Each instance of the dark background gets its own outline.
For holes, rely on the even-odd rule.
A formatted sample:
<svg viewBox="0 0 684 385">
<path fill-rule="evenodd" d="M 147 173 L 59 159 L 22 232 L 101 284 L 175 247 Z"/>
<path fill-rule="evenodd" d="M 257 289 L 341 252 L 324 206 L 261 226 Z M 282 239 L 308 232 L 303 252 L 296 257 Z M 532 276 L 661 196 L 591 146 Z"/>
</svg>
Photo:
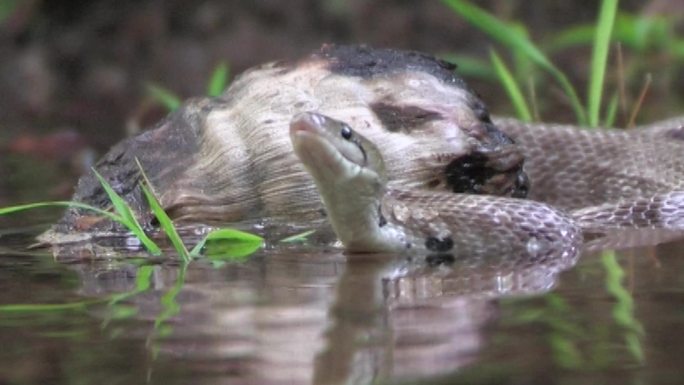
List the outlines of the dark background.
<svg viewBox="0 0 684 385">
<path fill-rule="evenodd" d="M 228 61 L 232 77 L 251 66 L 268 61 L 298 57 L 327 43 L 365 43 L 376 46 L 419 50 L 437 54 L 459 54 L 488 61 L 488 49 L 494 45 L 511 63 L 511 54 L 438 1 L 277 0 L 190 1 L 180 0 L 114 1 L 2 0 L 0 25 L 0 205 L 39 199 L 56 199 L 69 197 L 74 181 L 88 160 L 98 156 L 115 142 L 160 119 L 168 112 L 145 93 L 148 82 L 163 86 L 183 98 L 205 94 L 208 79 L 218 63 Z M 643 123 L 684 112 L 682 63 L 671 57 L 663 47 L 648 47 L 637 52 L 626 48 L 624 54 L 628 70 L 627 88 L 633 99 L 637 95 L 646 73 L 653 73 L 653 82 L 638 122 Z M 594 22 L 598 11 L 598 1 L 531 1 L 489 0 L 476 3 L 504 20 L 518 21 L 527 28 L 534 42 L 544 42 L 548 37 L 574 25 Z M 558 86 L 546 76 L 536 74 L 542 120 L 573 122 L 573 114 Z M 584 100 L 591 49 L 585 45 L 555 52 L 551 59 L 566 72 Z M 636 17 L 668 16 L 676 33 L 682 31 L 684 7 L 680 2 L 664 1 L 622 1 L 619 9 Z M 468 81 L 479 92 L 495 114 L 512 114 L 511 106 L 495 79 L 464 74 Z M 615 81 L 615 67 L 612 63 L 607 82 Z"/>
</svg>

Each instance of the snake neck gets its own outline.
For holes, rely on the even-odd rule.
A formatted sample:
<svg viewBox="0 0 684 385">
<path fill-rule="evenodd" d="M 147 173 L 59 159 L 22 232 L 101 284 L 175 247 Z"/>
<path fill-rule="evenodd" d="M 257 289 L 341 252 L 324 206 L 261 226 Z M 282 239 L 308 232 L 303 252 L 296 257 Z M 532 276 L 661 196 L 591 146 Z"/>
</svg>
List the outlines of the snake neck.
<svg viewBox="0 0 684 385">
<path fill-rule="evenodd" d="M 346 249 L 352 252 L 392 252 L 404 249 L 406 234 L 401 227 L 388 222 L 382 211 L 382 201 L 385 195 L 385 188 L 379 183 L 370 183 L 366 180 L 352 181 L 331 184 L 319 184 L 318 187 L 327 211 L 328 219 L 341 242 L 345 245 Z"/>
</svg>

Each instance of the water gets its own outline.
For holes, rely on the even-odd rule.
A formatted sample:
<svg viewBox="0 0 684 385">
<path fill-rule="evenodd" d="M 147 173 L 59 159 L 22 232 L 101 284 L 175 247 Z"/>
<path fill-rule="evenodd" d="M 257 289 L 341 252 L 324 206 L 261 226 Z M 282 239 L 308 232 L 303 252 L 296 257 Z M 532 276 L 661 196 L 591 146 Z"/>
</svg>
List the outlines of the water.
<svg viewBox="0 0 684 385">
<path fill-rule="evenodd" d="M 42 226 L 2 232 L 0 245 L 0 383 L 15 384 L 302 384 L 313 383 L 518 384 L 581 383 L 622 384 L 681 383 L 684 339 L 684 259 L 681 241 L 617 253 L 588 252 L 562 273 L 553 265 L 482 266 L 456 262 L 453 266 L 430 266 L 391 256 L 347 255 L 336 249 L 299 245 L 276 245 L 259 252 L 246 262 L 217 266 L 208 261 L 197 261 L 184 268 L 171 256 L 152 260 L 137 252 L 111 254 L 96 260 L 89 250 L 60 250 L 56 260 L 52 250 L 24 251 Z"/>
</svg>

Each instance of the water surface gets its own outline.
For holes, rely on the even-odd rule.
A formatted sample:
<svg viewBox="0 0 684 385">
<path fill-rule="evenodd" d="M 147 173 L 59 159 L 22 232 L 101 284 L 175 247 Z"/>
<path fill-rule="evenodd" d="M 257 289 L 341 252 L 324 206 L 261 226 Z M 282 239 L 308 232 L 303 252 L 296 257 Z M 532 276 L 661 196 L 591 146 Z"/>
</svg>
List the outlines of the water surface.
<svg viewBox="0 0 684 385">
<path fill-rule="evenodd" d="M 155 260 L 137 251 L 99 253 L 104 258 L 93 258 L 92 250 L 26 250 L 34 235 L 45 226 L 5 229 L 0 236 L 0 372 L 0 383 L 169 384 L 446 383 L 490 384 L 495 383 L 600 383 L 605 384 L 680 383 L 683 371 L 681 361 L 684 350 L 684 262 L 681 241 L 619 252 L 588 252 L 561 274 L 548 266 L 475 265 L 458 261 L 452 265 L 432 265 L 386 255 L 346 255 L 334 247 L 275 244 L 242 263 L 217 264 L 204 260 L 182 267 L 171 252 Z"/>
</svg>

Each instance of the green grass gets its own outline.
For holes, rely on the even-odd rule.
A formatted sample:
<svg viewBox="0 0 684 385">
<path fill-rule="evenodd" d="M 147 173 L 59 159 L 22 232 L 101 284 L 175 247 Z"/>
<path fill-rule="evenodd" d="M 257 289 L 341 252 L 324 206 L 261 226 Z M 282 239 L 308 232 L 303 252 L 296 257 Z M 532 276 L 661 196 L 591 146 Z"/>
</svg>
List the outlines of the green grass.
<svg viewBox="0 0 684 385">
<path fill-rule="evenodd" d="M 228 64 L 225 62 L 220 62 L 215 68 L 212 74 L 208 83 L 207 90 L 207 95 L 214 97 L 219 96 L 224 90 L 227 87 L 230 73 Z"/>
<path fill-rule="evenodd" d="M 210 255 L 212 260 L 241 260 L 263 246 L 264 238 L 248 233 L 231 229 L 218 229 L 211 232 L 203 239 L 189 252 L 172 221 L 165 211 L 154 193 L 154 189 L 137 159 L 136 160 L 143 180 L 140 187 L 149 205 L 151 211 L 159 222 L 160 227 L 170 241 L 182 261 L 187 264 L 194 258 L 200 257 L 202 253 Z M 142 243 L 149 253 L 156 255 L 161 255 L 161 249 L 147 234 L 136 218 L 135 213 L 122 197 L 117 194 L 109 184 L 97 171 L 92 169 L 111 202 L 115 213 L 108 211 L 79 202 L 60 201 L 56 202 L 39 202 L 9 207 L 0 209 L 0 215 L 4 215 L 22 211 L 46 207 L 74 207 L 92 211 L 123 225 Z M 225 62 L 221 62 L 214 69 L 207 85 L 207 95 L 212 96 L 219 96 L 229 84 L 230 66 Z M 166 108 L 170 111 L 176 110 L 182 103 L 181 99 L 168 89 L 154 84 L 147 84 L 147 91 L 152 99 Z"/>
<path fill-rule="evenodd" d="M 516 64 L 517 71 L 510 71 L 497 53 L 490 54 L 490 58 L 497 78 L 506 91 L 520 119 L 528 121 L 531 117 L 530 110 L 518 84 L 520 78 L 531 74 L 524 62 L 527 60 L 545 71 L 556 81 L 569 101 L 579 124 L 595 127 L 601 124 L 612 126 L 615 122 L 619 102 L 617 93 L 610 98 L 603 113 L 603 120 L 601 113 L 610 46 L 611 42 L 619 40 L 624 41 L 629 45 L 643 49 L 648 46 L 655 45 L 654 41 L 669 41 L 668 47 L 673 56 L 678 55 L 678 47 L 684 44 L 669 32 L 667 22 L 658 19 L 638 18 L 630 17 L 623 13 L 618 15 L 618 0 L 602 0 L 599 4 L 599 15 L 595 24 L 578 26 L 567 29 L 549 40 L 546 51 L 575 45 L 592 44 L 591 64 L 587 70 L 590 76 L 587 88 L 587 99 L 585 104 L 581 101 L 575 88 L 561 70 L 551 62 L 544 50 L 530 40 L 524 27 L 497 18 L 483 9 L 465 0 L 442 0 L 442 2 L 468 22 L 508 49 Z M 481 69 L 479 73 L 488 73 L 488 70 Z"/>
<path fill-rule="evenodd" d="M 590 75 L 588 101 L 588 123 L 590 127 L 594 127 L 598 126 L 600 113 L 601 101 L 608 56 L 610 40 L 615 18 L 617 11 L 618 0 L 602 0 L 596 31 L 596 36 L 594 41 L 592 59 L 590 69 Z"/>
<path fill-rule="evenodd" d="M 164 232 L 172 243 L 180 258 L 186 263 L 190 262 L 191 258 L 189 253 L 171 219 L 162 207 L 160 202 L 152 191 L 152 186 L 143 169 L 137 157 L 135 160 L 144 181 L 141 184 L 141 188 L 152 212 L 155 216 Z"/>
<path fill-rule="evenodd" d="M 554 77 L 567 96 L 576 116 L 577 121 L 581 124 L 587 124 L 586 111 L 579 99 L 576 91 L 565 74 L 553 64 L 543 52 L 517 27 L 497 18 L 480 8 L 466 1 L 458 0 L 443 0 L 444 3 L 470 23 L 504 45 L 512 51 L 523 55 Z"/>
<path fill-rule="evenodd" d="M 490 57 L 496 73 L 505 90 L 510 98 L 519 118 L 524 121 L 532 121 L 532 115 L 523 95 L 513 75 L 503 61 L 493 48 L 490 52 Z"/>
<path fill-rule="evenodd" d="M 146 87 L 147 94 L 149 95 L 152 100 L 166 108 L 169 111 L 173 111 L 179 108 L 182 103 L 181 97 L 176 94 L 172 91 L 160 85 L 152 83 L 148 83 Z M 220 62 L 214 69 L 207 84 L 207 95 L 213 97 L 219 96 L 225 89 L 229 83 L 230 67 L 226 62 Z"/>
<path fill-rule="evenodd" d="M 109 183 L 94 169 L 92 170 L 108 196 L 114 208 L 119 215 L 117 221 L 125 226 L 130 231 L 144 244 L 148 251 L 154 255 L 158 255 L 161 254 L 161 250 L 147 235 L 137 219 L 133 211 L 121 196 L 115 192 Z"/>
<path fill-rule="evenodd" d="M 623 11 L 618 11 L 615 18 L 615 22 L 611 38 L 641 55 L 649 54 L 649 50 L 656 50 L 674 58 L 678 60 L 684 59 L 683 53 L 680 48 L 684 43 L 678 35 L 673 18 L 651 15 L 645 17 L 641 15 L 633 15 Z M 543 44 L 545 52 L 551 53 L 565 50 L 574 47 L 592 44 L 595 38 L 597 26 L 593 24 L 579 24 L 550 35 Z"/>
<path fill-rule="evenodd" d="M 160 255 L 162 250 L 147 236 L 137 221 L 130 221 L 124 217 L 90 205 L 78 202 L 70 201 L 51 201 L 49 202 L 38 202 L 7 207 L 0 208 L 0 215 L 6 215 L 28 210 L 32 210 L 40 208 L 53 207 L 73 207 L 91 211 L 101 215 L 125 226 L 131 232 L 136 235 L 150 253 L 154 255 Z M 128 210 L 131 208 L 125 205 Z M 114 195 L 119 196 L 114 193 Z"/>
<path fill-rule="evenodd" d="M 254 234 L 232 229 L 218 229 L 211 232 L 194 247 L 192 253 L 188 251 L 174 224 L 152 191 L 151 184 L 138 162 L 143 179 L 141 188 L 150 206 L 151 210 L 159 222 L 161 228 L 169 239 L 180 258 L 186 264 L 201 256 L 204 249 L 210 250 L 210 259 L 233 260 L 243 260 L 263 246 L 264 239 Z M 147 235 L 137 219 L 134 212 L 121 196 L 115 192 L 111 186 L 94 168 L 93 171 L 96 176 L 111 201 L 116 214 L 81 202 L 65 201 L 39 202 L 0 208 L 0 215 L 6 215 L 23 211 L 49 207 L 74 207 L 92 211 L 123 225 L 142 243 L 151 255 L 161 255 L 161 248 Z"/>
<path fill-rule="evenodd" d="M 151 83 L 147 83 L 146 90 L 149 96 L 155 101 L 164 107 L 169 111 L 173 111 L 179 108 L 182 103 L 181 99 L 175 94 L 171 91 L 161 86 Z"/>
</svg>

